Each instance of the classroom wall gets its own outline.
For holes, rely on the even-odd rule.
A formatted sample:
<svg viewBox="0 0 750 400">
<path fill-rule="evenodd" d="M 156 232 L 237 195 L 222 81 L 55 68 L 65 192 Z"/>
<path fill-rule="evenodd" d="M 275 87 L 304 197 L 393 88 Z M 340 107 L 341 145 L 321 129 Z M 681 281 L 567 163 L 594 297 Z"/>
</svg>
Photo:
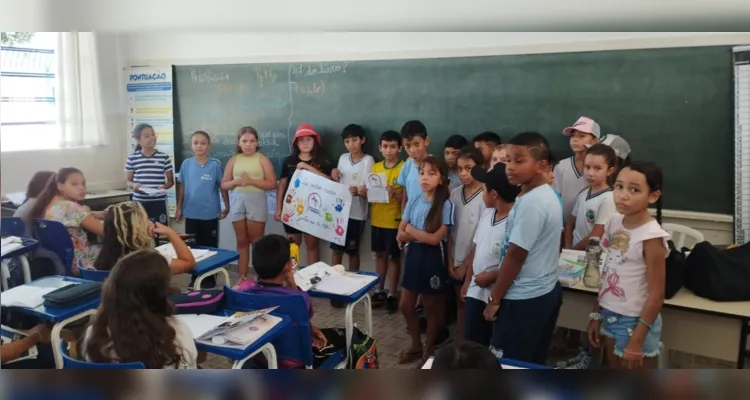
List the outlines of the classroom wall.
<svg viewBox="0 0 750 400">
<path fill-rule="evenodd" d="M 224 33 L 209 32 L 180 33 L 147 32 L 129 35 L 128 45 L 130 65 L 173 64 L 177 65 L 330 60 L 353 59 L 421 58 L 484 55 L 537 53 L 715 45 L 750 43 L 750 34 L 716 33 L 568 32 L 538 33 L 528 32 L 480 33 L 467 32 L 459 33 L 403 33 L 399 32 L 375 33 L 247 33 L 240 32 Z M 717 243 L 730 243 L 733 237 L 732 216 L 678 211 L 665 211 L 665 221 L 691 226 L 703 232 L 707 240 Z M 361 256 L 363 270 L 374 270 L 368 226 L 362 239 Z M 233 249 L 235 245 L 232 224 L 225 220 L 220 223 L 220 247 Z M 266 232 L 283 233 L 281 225 L 269 218 Z M 323 261 L 330 261 L 331 254 L 327 243 L 321 242 L 321 254 Z M 301 256 L 305 264 L 304 247 Z"/>
<path fill-rule="evenodd" d="M 39 170 L 57 170 L 63 167 L 73 166 L 82 170 L 86 178 L 90 190 L 114 189 L 124 187 L 125 181 L 123 169 L 125 158 L 125 113 L 122 69 L 127 63 L 127 38 L 116 34 L 99 34 L 97 40 L 97 45 L 101 66 L 100 74 L 103 87 L 103 106 L 105 114 L 105 127 L 110 137 L 109 144 L 105 146 L 73 148 L 37 151 L 2 152 L 0 163 L 2 194 L 25 190 L 32 175 Z"/>
</svg>

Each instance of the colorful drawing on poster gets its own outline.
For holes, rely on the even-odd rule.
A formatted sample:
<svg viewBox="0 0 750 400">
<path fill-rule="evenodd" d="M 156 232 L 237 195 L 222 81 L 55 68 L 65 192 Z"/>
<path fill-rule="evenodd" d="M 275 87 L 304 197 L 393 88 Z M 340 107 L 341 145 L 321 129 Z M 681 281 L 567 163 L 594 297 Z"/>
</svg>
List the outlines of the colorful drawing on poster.
<svg viewBox="0 0 750 400">
<path fill-rule="evenodd" d="M 343 185 L 304 170 L 297 170 L 291 178 L 292 184 L 285 194 L 281 216 L 282 222 L 305 233 L 339 245 L 344 245 L 352 198 L 347 185 Z"/>
</svg>

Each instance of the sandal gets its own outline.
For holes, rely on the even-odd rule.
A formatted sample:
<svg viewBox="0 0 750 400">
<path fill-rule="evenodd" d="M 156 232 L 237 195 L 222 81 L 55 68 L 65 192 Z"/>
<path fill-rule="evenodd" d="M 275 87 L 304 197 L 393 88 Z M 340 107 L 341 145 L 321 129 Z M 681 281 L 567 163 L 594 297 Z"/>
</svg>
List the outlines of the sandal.
<svg viewBox="0 0 750 400">
<path fill-rule="evenodd" d="M 423 358 L 423 349 L 409 351 L 405 349 L 399 351 L 397 359 L 398 364 L 410 364 L 416 361 L 421 361 Z"/>
</svg>

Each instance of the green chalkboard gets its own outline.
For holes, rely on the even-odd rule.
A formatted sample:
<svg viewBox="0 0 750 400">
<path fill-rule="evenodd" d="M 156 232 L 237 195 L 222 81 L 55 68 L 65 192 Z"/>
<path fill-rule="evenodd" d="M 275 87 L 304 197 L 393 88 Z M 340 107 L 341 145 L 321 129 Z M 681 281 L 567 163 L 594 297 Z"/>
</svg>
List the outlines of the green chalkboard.
<svg viewBox="0 0 750 400">
<path fill-rule="evenodd" d="M 204 130 L 214 135 L 212 154 L 224 163 L 232 155 L 237 129 L 247 124 L 260 131 L 262 151 L 271 157 L 277 170 L 289 150 L 295 127 L 304 121 L 313 124 L 322 135 L 325 152 L 333 163 L 344 150 L 339 134 L 345 125 L 356 122 L 368 130 L 367 150 L 378 157 L 376 141 L 383 130 L 399 129 L 406 120 L 418 119 L 426 123 L 431 139 L 430 152 L 441 154 L 444 140 L 451 134 L 462 134 L 469 139 L 485 130 L 497 131 L 505 141 L 519 131 L 534 130 L 547 135 L 558 159 L 572 155 L 562 130 L 583 114 L 599 121 L 603 133 L 621 134 L 633 148 L 632 158 L 658 161 L 665 171 L 664 208 L 732 214 L 733 176 L 733 82 L 730 47 L 683 48 L 434 59 L 185 66 L 175 66 L 177 162 L 190 155 L 189 136 L 194 130 Z"/>
</svg>

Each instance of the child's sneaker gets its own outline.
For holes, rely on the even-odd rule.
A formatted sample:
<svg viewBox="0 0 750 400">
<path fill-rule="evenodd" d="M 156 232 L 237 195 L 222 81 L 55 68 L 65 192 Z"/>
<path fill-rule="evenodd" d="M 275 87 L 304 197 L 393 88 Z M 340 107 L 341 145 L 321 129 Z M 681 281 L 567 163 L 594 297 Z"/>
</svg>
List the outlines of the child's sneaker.
<svg viewBox="0 0 750 400">
<path fill-rule="evenodd" d="M 589 369 L 589 368 L 593 362 L 593 358 L 587 354 L 580 360 L 580 361 L 574 364 L 565 367 L 565 369 Z"/>
<path fill-rule="evenodd" d="M 557 363 L 558 368 L 559 367 L 566 368 L 577 364 L 583 360 L 584 358 L 588 356 L 588 354 L 585 350 L 581 350 L 575 356 L 564 361 L 561 361 Z"/>
<path fill-rule="evenodd" d="M 388 295 L 386 299 L 386 307 L 389 313 L 394 313 L 398 311 L 399 309 L 399 300 L 396 296 L 392 295 Z"/>
<path fill-rule="evenodd" d="M 373 307 L 376 307 L 381 306 L 385 303 L 387 299 L 387 295 L 386 292 L 382 291 L 377 291 L 372 295 L 371 300 Z"/>
</svg>

